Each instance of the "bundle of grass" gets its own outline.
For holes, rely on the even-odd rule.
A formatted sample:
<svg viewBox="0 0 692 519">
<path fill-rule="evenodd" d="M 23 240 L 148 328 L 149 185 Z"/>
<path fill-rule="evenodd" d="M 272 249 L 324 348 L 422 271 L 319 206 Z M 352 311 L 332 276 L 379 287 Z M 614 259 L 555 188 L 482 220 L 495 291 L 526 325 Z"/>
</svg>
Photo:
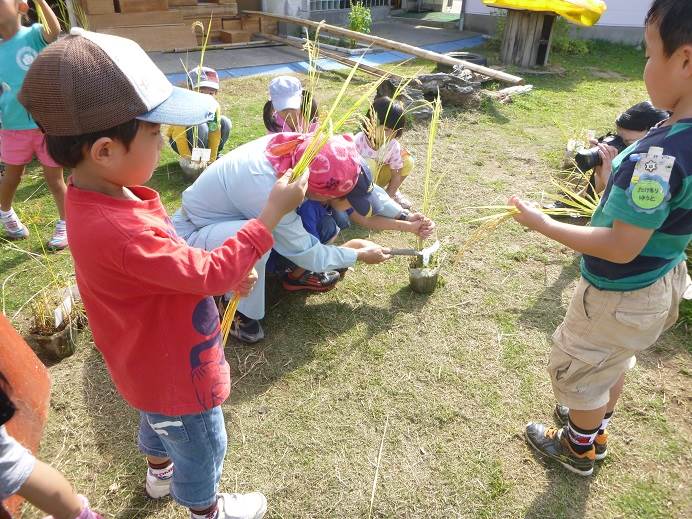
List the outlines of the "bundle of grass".
<svg viewBox="0 0 692 519">
<path fill-rule="evenodd" d="M 409 278 L 410 286 L 414 292 L 430 294 L 434 291 L 438 283 L 442 261 L 437 251 L 439 247 L 438 241 L 426 252 L 423 248 L 423 238 L 418 238 L 417 243 L 420 254 L 412 260 L 409 270 Z M 434 216 L 436 194 L 445 175 L 444 172 L 433 174 L 433 153 L 442 107 L 441 99 L 439 95 L 432 104 L 433 114 L 430 123 L 423 186 L 423 199 L 420 212 L 430 217 Z"/>
<path fill-rule="evenodd" d="M 192 23 L 191 30 L 197 35 L 199 31 L 202 40 L 202 44 L 200 52 L 200 59 L 198 65 L 192 69 L 197 71 L 196 76 L 190 73 L 190 69 L 182 59 L 180 60 L 186 75 L 188 86 L 196 92 L 200 92 L 201 88 L 202 78 L 205 56 L 209 41 L 213 19 L 213 13 L 212 13 L 206 28 L 203 22 L 198 20 Z M 190 158 L 180 156 L 179 165 L 187 177 L 192 180 L 196 179 L 206 168 L 209 164 L 211 154 L 211 150 L 193 147 Z M 175 132 L 172 136 L 173 140 L 176 141 L 187 134 L 189 130 L 192 130 L 192 142 L 195 147 L 199 141 L 199 127 L 195 127 L 181 128 L 179 133 Z M 220 119 L 220 108 L 216 115 L 216 120 Z"/>
</svg>

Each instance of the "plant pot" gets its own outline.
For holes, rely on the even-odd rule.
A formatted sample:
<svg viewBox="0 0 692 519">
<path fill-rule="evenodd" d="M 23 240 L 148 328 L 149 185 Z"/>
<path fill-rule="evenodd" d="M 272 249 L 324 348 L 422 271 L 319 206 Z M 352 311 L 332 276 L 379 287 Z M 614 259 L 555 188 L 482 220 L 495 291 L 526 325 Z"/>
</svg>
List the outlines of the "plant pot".
<svg viewBox="0 0 692 519">
<path fill-rule="evenodd" d="M 425 294 L 430 294 L 434 292 L 438 282 L 440 270 L 440 266 L 429 268 L 421 268 L 409 267 L 409 280 L 411 289 L 416 293 Z"/>
<path fill-rule="evenodd" d="M 29 334 L 24 339 L 36 350 L 45 353 L 51 357 L 57 359 L 64 359 L 74 354 L 76 347 L 76 342 L 79 325 L 78 320 L 74 320 L 64 328 L 51 335 Z"/>
</svg>

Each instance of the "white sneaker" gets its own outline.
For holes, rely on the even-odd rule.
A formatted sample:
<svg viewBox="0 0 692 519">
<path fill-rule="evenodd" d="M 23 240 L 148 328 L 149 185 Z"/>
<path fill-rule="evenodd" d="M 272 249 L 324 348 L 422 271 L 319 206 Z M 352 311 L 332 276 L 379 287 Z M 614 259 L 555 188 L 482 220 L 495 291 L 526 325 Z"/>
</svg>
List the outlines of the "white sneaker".
<svg viewBox="0 0 692 519">
<path fill-rule="evenodd" d="M 27 228 L 20 220 L 14 211 L 11 210 L 0 218 L 4 227 L 5 233 L 5 237 L 11 240 L 19 240 L 28 237 L 29 233 Z"/>
<path fill-rule="evenodd" d="M 168 496 L 170 492 L 170 488 L 174 467 L 173 463 L 163 473 L 156 475 L 153 473 L 151 468 L 148 468 L 146 477 L 145 490 L 148 496 L 153 499 L 159 499 Z"/>
<path fill-rule="evenodd" d="M 218 503 L 218 512 L 217 519 L 260 519 L 265 515 L 267 508 L 267 501 L 265 496 L 259 492 L 253 492 L 246 494 L 235 494 L 223 493 L 219 494 Z"/>
<path fill-rule="evenodd" d="M 55 251 L 62 250 L 68 247 L 68 241 L 66 228 L 66 224 L 64 220 L 59 220 L 56 224 L 54 233 L 52 237 L 47 244 L 47 249 Z"/>
</svg>

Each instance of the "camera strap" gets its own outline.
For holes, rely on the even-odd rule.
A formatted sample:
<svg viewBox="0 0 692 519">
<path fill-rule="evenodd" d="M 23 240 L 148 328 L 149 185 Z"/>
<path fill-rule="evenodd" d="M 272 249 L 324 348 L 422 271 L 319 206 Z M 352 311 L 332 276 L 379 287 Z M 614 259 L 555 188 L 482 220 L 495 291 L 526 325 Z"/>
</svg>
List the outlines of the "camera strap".
<svg viewBox="0 0 692 519">
<path fill-rule="evenodd" d="M 670 178 L 676 157 L 663 155 L 663 148 L 651 146 L 646 154 L 631 155 L 630 160 L 636 161 L 636 163 L 630 185 L 627 191 L 628 201 L 635 211 L 650 214 L 665 207 L 670 198 Z"/>
</svg>

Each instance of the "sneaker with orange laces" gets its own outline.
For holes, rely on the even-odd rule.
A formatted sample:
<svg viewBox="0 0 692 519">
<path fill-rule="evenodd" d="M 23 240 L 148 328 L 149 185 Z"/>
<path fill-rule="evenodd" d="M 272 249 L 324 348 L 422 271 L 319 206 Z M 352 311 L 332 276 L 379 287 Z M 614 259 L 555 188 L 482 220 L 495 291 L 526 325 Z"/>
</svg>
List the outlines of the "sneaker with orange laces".
<svg viewBox="0 0 692 519">
<path fill-rule="evenodd" d="M 606 429 L 603 434 L 598 434 L 595 439 L 594 443 L 595 451 L 595 459 L 599 461 L 604 459 L 607 455 L 607 445 L 608 433 Z M 567 425 L 569 414 L 569 407 L 557 403 L 554 412 L 556 418 L 561 425 Z"/>
<path fill-rule="evenodd" d="M 562 466 L 574 473 L 583 476 L 590 476 L 593 472 L 595 460 L 595 448 L 593 447 L 583 454 L 578 454 L 571 448 L 567 439 L 567 426 L 559 429 L 551 427 L 547 427 L 543 424 L 537 423 L 530 423 L 526 425 L 525 434 L 526 439 L 531 446 L 539 452 L 544 455 L 559 462 Z"/>
</svg>

